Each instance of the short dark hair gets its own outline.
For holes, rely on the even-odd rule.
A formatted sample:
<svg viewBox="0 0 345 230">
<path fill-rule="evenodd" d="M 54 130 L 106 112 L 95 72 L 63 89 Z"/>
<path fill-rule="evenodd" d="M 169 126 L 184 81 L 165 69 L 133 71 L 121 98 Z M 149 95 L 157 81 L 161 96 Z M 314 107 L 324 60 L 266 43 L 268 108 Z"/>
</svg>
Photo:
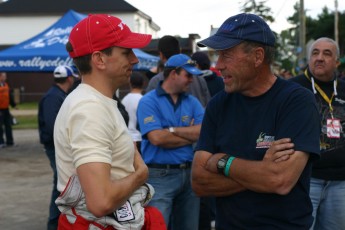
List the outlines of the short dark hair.
<svg viewBox="0 0 345 230">
<path fill-rule="evenodd" d="M 74 63 L 78 70 L 81 75 L 91 73 L 92 68 L 90 64 L 92 54 L 88 54 L 88 55 L 78 57 L 73 59 L 73 63 Z M 114 47 L 110 47 L 100 51 L 109 56 L 110 56 L 112 52 L 113 48 Z M 72 52 L 73 50 L 72 44 L 68 41 L 66 44 L 66 49 L 68 52 Z"/>
<path fill-rule="evenodd" d="M 178 75 L 179 73 L 180 75 L 180 71 L 181 72 L 183 68 L 179 67 L 180 68 L 172 67 L 165 67 L 163 71 L 164 80 L 167 79 L 170 74 L 174 69 Z M 188 75 L 192 75 L 191 74 L 186 71 Z"/>
<path fill-rule="evenodd" d="M 201 70 L 206 70 L 210 69 L 211 63 L 209 58 L 207 54 L 203 52 L 199 51 L 198 51 L 194 53 L 193 53 L 191 57 L 192 60 L 195 60 Z"/>
<path fill-rule="evenodd" d="M 169 35 L 164 35 L 158 42 L 158 51 L 159 51 L 163 54 L 166 59 L 168 59 L 172 56 L 180 53 L 180 46 L 179 41 L 176 37 Z"/>
<path fill-rule="evenodd" d="M 135 71 L 133 72 L 132 73 L 132 74 L 130 78 L 130 83 L 132 88 L 136 88 L 141 89 L 143 88 L 144 80 L 144 76 L 141 72 Z"/>
<path fill-rule="evenodd" d="M 70 76 L 66 77 L 60 78 L 54 78 L 54 82 L 57 83 L 62 84 L 66 82 L 69 77 L 72 77 Z"/>
<path fill-rule="evenodd" d="M 176 68 L 173 67 L 165 67 L 163 70 L 163 74 L 165 80 L 168 76 L 169 76 L 170 72 Z"/>
</svg>

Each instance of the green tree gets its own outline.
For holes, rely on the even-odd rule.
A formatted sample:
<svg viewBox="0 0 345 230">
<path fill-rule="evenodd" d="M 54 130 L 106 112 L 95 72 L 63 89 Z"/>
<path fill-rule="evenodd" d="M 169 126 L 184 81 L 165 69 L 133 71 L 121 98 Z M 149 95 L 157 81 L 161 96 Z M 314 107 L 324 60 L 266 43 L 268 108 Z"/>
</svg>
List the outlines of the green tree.
<svg viewBox="0 0 345 230">
<path fill-rule="evenodd" d="M 306 35 L 307 41 L 310 40 L 315 40 L 321 37 L 328 37 L 334 39 L 335 39 L 334 26 L 335 15 L 333 11 L 331 12 L 329 11 L 327 7 L 324 7 L 319 15 L 317 15 L 317 18 L 307 21 L 307 31 Z M 345 41 L 345 29 L 343 25 L 344 25 L 345 21 L 345 11 L 343 12 L 338 12 L 338 33 L 339 31 L 338 39 L 341 55 L 342 56 L 344 55 Z"/>
<path fill-rule="evenodd" d="M 321 37 L 329 37 L 334 39 L 334 12 L 329 10 L 327 7 L 324 7 L 321 13 L 314 18 L 308 16 L 308 9 L 305 10 L 306 26 L 306 42 L 317 39 Z M 299 40 L 299 30 L 300 26 L 299 17 L 299 5 L 297 2 L 294 6 L 294 12 L 291 16 L 287 18 L 288 21 L 292 26 L 288 29 L 281 31 L 279 37 L 284 40 L 283 50 L 279 51 L 284 53 L 284 49 L 291 46 L 295 47 L 295 52 L 290 58 L 292 63 L 294 67 L 298 66 L 297 62 L 296 64 L 298 51 L 297 49 L 300 45 L 298 44 Z M 345 13 L 339 12 L 339 45 L 342 56 L 344 51 L 345 45 L 345 27 L 341 26 L 345 24 Z M 283 65 L 287 64 L 287 62 L 283 62 Z M 285 68 L 287 66 L 282 66 Z"/>
<path fill-rule="evenodd" d="M 306 40 L 316 39 L 320 37 L 329 37 L 333 39 L 334 39 L 334 13 L 330 13 L 327 7 L 323 7 L 321 15 L 320 13 L 316 19 L 312 19 L 308 22 L 307 26 L 306 35 Z"/>
<path fill-rule="evenodd" d="M 265 21 L 270 22 L 274 22 L 274 18 L 272 16 L 272 12 L 270 7 L 266 6 L 266 4 L 267 0 L 263 0 L 256 2 L 256 0 L 246 0 L 243 4 L 241 8 L 240 8 L 242 12 L 248 13 L 252 13 L 261 16 Z"/>
<path fill-rule="evenodd" d="M 300 22 L 299 21 L 299 2 L 295 2 L 293 14 L 286 19 L 291 25 L 291 27 L 285 30 L 283 30 L 278 34 L 274 32 L 277 38 L 276 47 L 277 52 L 276 57 L 277 62 L 281 64 L 281 68 L 290 70 L 294 70 L 298 67 L 297 58 L 300 46 L 299 41 Z M 315 18 L 308 16 L 308 9 L 305 9 L 306 29 L 306 42 L 317 39 L 321 37 L 329 37 L 334 39 L 334 12 L 329 10 L 326 6 L 319 15 Z M 257 0 L 243 0 L 240 8 L 243 12 L 256 14 L 262 17 L 266 22 L 274 22 L 274 18 L 272 16 L 271 8 L 266 5 L 267 0 L 255 1 Z M 345 27 L 341 25 L 345 25 L 345 11 L 343 12 L 338 12 L 339 45 L 342 59 L 343 61 L 345 58 Z"/>
<path fill-rule="evenodd" d="M 271 8 L 266 5 L 267 0 L 256 1 L 254 0 L 245 0 L 243 3 L 242 7 L 240 8 L 242 12 L 248 13 L 252 13 L 257 15 L 263 18 L 266 22 L 270 23 L 274 22 L 273 14 Z M 283 41 L 280 39 L 277 33 L 273 31 L 274 34 L 276 38 L 276 63 L 277 65 L 281 65 L 283 58 L 282 60 L 283 57 L 288 58 L 290 54 L 287 52 L 281 52 L 282 49 L 284 49 Z"/>
</svg>

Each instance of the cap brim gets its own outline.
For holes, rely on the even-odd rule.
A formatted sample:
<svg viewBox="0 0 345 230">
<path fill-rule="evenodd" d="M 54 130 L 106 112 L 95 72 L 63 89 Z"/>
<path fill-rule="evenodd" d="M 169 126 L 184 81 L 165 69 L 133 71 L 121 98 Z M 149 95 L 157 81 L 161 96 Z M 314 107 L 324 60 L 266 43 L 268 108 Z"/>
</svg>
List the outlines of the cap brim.
<svg viewBox="0 0 345 230">
<path fill-rule="evenodd" d="M 209 47 L 215 50 L 223 50 L 231 48 L 237 45 L 243 41 L 244 40 L 239 39 L 235 39 L 217 35 L 212 35 L 214 36 L 210 36 L 210 37 L 198 42 L 197 45 L 200 47 Z"/>
<path fill-rule="evenodd" d="M 116 45 L 116 46 L 126 48 L 142 48 L 148 45 L 150 42 L 152 38 L 152 36 L 148 34 L 132 33 L 122 41 L 117 44 Z"/>
<path fill-rule="evenodd" d="M 188 72 L 189 73 L 193 75 L 200 75 L 204 73 L 197 68 L 193 66 L 189 65 L 185 65 L 180 68 L 182 68 Z"/>
</svg>

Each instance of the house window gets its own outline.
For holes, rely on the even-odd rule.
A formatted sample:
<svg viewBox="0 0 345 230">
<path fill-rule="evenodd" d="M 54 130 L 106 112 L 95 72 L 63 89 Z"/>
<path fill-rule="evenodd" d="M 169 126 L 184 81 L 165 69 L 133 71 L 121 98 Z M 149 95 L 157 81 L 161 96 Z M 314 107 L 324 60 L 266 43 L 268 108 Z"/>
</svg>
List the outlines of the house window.
<svg viewBox="0 0 345 230">
<path fill-rule="evenodd" d="M 140 20 L 138 17 L 135 21 L 135 25 L 136 31 L 138 33 L 142 32 L 140 31 L 141 29 L 141 25 Z"/>
</svg>

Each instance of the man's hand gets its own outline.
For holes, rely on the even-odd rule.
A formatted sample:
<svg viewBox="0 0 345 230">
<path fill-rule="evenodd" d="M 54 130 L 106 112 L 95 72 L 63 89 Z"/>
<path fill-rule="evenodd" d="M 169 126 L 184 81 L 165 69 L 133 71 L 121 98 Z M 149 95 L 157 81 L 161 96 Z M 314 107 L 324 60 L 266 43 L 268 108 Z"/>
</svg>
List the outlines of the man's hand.
<svg viewBox="0 0 345 230">
<path fill-rule="evenodd" d="M 276 163 L 287 160 L 291 157 L 289 156 L 294 153 L 294 144 L 292 143 L 290 138 L 284 138 L 273 142 L 268 150 L 267 150 L 263 160 L 268 160 L 272 161 Z M 218 173 L 217 164 L 220 158 L 221 158 L 226 154 L 222 153 L 216 153 L 211 156 L 208 160 L 205 166 L 205 169 L 213 173 Z"/>
<path fill-rule="evenodd" d="M 294 152 L 294 144 L 292 143 L 290 138 L 284 138 L 273 142 L 270 147 L 266 152 L 263 160 L 269 160 L 274 162 L 277 163 L 279 162 L 288 160 L 290 157 Z"/>
<path fill-rule="evenodd" d="M 221 153 L 215 153 L 217 154 L 213 154 L 208 160 L 206 164 L 205 169 L 209 171 L 210 172 L 214 173 L 218 173 L 217 164 L 220 158 L 221 158 L 225 155 L 227 154 Z"/>
</svg>

